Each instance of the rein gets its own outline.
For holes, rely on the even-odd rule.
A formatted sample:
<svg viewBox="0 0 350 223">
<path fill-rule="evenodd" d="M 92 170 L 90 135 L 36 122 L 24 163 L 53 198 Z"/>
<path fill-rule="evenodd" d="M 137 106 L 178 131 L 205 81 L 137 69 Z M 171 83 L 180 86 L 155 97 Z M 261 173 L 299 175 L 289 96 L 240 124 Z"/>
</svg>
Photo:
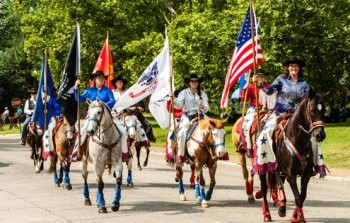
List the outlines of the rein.
<svg viewBox="0 0 350 223">
<path fill-rule="evenodd" d="M 208 146 L 208 144 L 204 141 L 202 141 L 202 142 L 196 139 L 191 136 L 190 135 L 190 139 L 191 139 L 203 148 L 207 149 L 207 151 L 208 151 L 210 155 L 213 160 L 217 160 L 217 159 L 216 155 L 214 155 L 212 150 L 210 146 Z M 220 143 L 213 145 L 214 150 L 217 146 L 223 145 L 223 143 Z M 211 129 L 210 129 L 208 134 L 210 134 L 211 136 L 212 132 Z"/>
<path fill-rule="evenodd" d="M 306 119 L 310 124 L 309 130 L 306 130 L 303 126 L 299 124 L 299 128 L 304 132 L 309 135 L 311 135 L 312 131 L 317 128 L 319 127 L 323 127 L 325 126 L 324 122 L 320 120 L 318 121 L 313 122 L 311 118 L 311 105 L 310 98 L 307 103 L 306 115 Z"/>
</svg>

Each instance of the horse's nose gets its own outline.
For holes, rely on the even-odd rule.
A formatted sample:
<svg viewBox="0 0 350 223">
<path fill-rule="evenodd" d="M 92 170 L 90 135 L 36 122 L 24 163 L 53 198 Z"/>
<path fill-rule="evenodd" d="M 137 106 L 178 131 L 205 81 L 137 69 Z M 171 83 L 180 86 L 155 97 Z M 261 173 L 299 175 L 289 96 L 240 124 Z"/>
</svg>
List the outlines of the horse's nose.
<svg viewBox="0 0 350 223">
<path fill-rule="evenodd" d="M 90 135 L 94 135 L 95 131 L 94 133 L 94 130 L 90 130 L 86 132 Z"/>
<path fill-rule="evenodd" d="M 326 137 L 326 133 L 324 131 L 320 132 L 320 133 L 316 135 L 316 141 L 318 142 L 322 142 Z"/>
</svg>

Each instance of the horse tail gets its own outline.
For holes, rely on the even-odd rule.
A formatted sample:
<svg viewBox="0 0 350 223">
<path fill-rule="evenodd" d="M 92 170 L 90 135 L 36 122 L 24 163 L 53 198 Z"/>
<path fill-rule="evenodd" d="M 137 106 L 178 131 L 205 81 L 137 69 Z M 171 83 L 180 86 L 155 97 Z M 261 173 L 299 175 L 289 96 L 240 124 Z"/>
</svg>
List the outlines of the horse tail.
<svg viewBox="0 0 350 223">
<path fill-rule="evenodd" d="M 270 193 L 271 196 L 273 191 L 276 188 L 277 184 L 277 180 L 275 172 L 268 172 L 268 186 Z"/>
<path fill-rule="evenodd" d="M 50 166 L 48 170 L 49 175 L 50 174 L 54 172 L 55 170 L 56 172 L 56 165 L 57 159 L 54 155 L 54 157 L 50 157 L 51 161 L 50 159 L 51 163 L 50 161 Z"/>
<path fill-rule="evenodd" d="M 111 164 L 108 164 L 108 172 L 111 176 L 111 172 L 112 166 Z"/>
</svg>

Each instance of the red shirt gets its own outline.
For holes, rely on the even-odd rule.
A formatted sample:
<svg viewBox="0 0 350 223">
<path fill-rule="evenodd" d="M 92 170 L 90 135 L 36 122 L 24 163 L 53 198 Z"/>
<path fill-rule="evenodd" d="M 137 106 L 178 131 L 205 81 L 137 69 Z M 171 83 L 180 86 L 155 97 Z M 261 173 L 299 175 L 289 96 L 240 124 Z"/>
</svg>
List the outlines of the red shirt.
<svg viewBox="0 0 350 223">
<path fill-rule="evenodd" d="M 242 90 L 241 95 L 241 100 L 244 101 L 245 96 L 245 92 L 248 91 L 246 100 L 249 101 L 251 106 L 255 106 L 256 108 L 256 104 L 257 100 L 259 102 L 259 95 L 260 88 L 257 89 L 257 96 L 258 98 L 256 100 L 255 87 L 255 83 L 253 83 L 249 85 L 248 88 Z M 270 85 L 266 83 L 265 82 L 265 87 L 269 87 Z M 259 103 L 259 107 L 261 104 Z"/>
<path fill-rule="evenodd" d="M 177 118 L 181 118 L 182 114 L 182 109 L 183 108 L 179 109 L 175 107 L 174 108 L 174 117 Z M 171 100 L 167 101 L 166 108 L 170 113 L 170 107 L 171 101 L 169 101 Z"/>
</svg>

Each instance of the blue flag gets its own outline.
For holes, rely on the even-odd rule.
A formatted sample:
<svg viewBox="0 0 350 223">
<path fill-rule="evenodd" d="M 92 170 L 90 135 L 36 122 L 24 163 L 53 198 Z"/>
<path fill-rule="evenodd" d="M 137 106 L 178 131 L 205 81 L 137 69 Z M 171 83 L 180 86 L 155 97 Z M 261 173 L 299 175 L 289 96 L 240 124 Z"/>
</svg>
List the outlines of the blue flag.
<svg viewBox="0 0 350 223">
<path fill-rule="evenodd" d="M 243 88 L 247 82 L 246 77 L 247 79 L 248 72 L 247 72 L 239 78 L 239 88 L 235 90 L 231 97 L 231 99 L 239 99 Z"/>
<path fill-rule="evenodd" d="M 46 54 L 45 56 L 44 54 L 44 59 L 42 64 L 41 75 L 39 86 L 37 92 L 37 96 L 36 103 L 33 115 L 31 121 L 35 122 L 37 124 L 44 130 L 45 117 L 44 112 L 45 108 L 44 93 L 45 91 L 49 97 L 47 99 L 46 103 L 50 97 L 52 97 L 56 94 L 53 81 L 47 60 Z M 54 113 L 54 109 L 48 109 L 46 115 L 46 124 L 45 129 L 47 128 L 49 121 Z"/>
</svg>

